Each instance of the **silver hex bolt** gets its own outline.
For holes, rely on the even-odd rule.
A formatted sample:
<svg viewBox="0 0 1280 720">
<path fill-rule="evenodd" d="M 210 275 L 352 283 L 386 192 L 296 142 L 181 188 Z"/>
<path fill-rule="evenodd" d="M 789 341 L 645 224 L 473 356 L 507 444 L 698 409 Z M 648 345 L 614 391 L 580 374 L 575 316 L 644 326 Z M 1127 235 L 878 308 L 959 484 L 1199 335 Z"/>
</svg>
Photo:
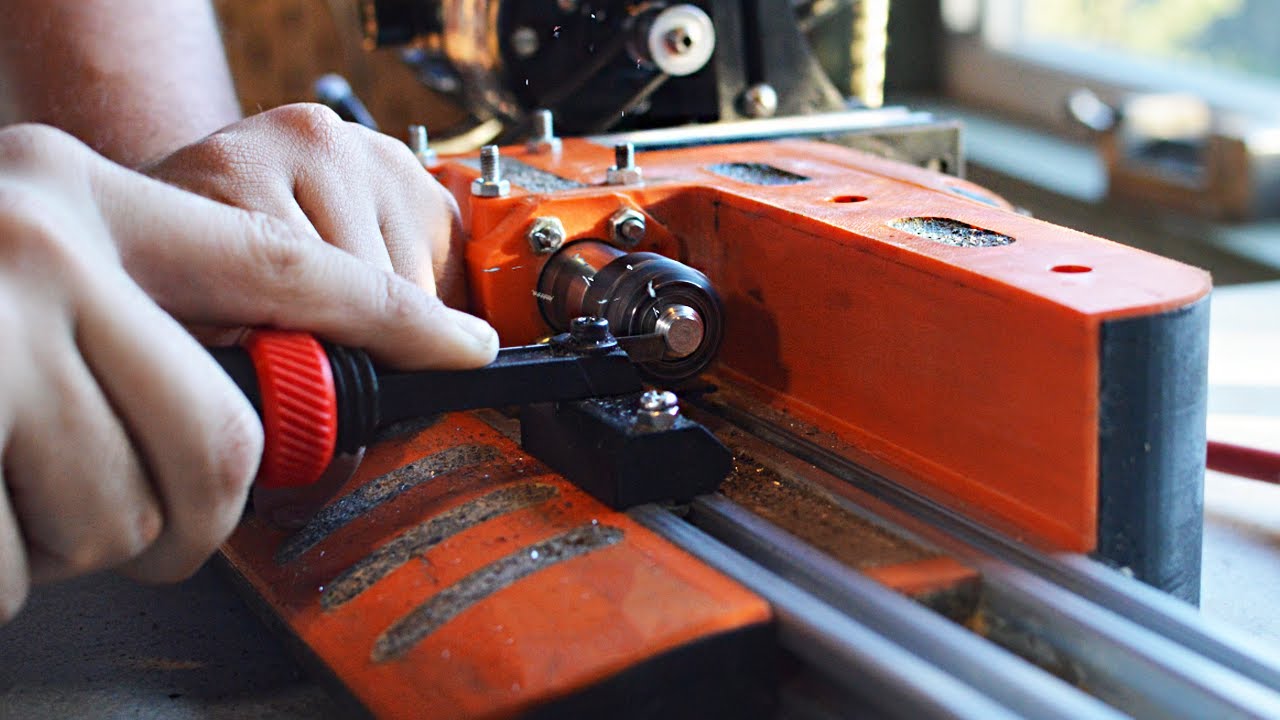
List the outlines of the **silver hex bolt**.
<svg viewBox="0 0 1280 720">
<path fill-rule="evenodd" d="M 641 168 L 635 164 L 635 152 L 633 143 L 623 143 L 615 146 L 615 164 L 607 170 L 606 181 L 608 185 L 622 185 L 639 184 L 644 180 Z"/>
<path fill-rule="evenodd" d="M 413 124 L 408 126 L 408 135 L 407 144 L 424 168 L 430 169 L 438 164 L 438 156 L 435 150 L 430 147 L 427 128 L 423 125 Z"/>
<path fill-rule="evenodd" d="M 546 153 L 555 154 L 561 150 L 562 142 L 554 133 L 554 124 L 552 112 L 546 109 L 537 109 L 532 116 L 532 131 L 526 146 L 529 152 L 536 153 Z"/>
<path fill-rule="evenodd" d="M 499 148 L 495 145 L 486 145 L 480 151 L 480 166 L 481 176 L 473 181 L 471 191 L 473 196 L 490 198 L 507 196 L 510 191 L 510 182 L 501 177 L 501 168 Z"/>
<path fill-rule="evenodd" d="M 620 244 L 629 247 L 633 247 L 643 240 L 647 229 L 645 216 L 633 208 L 622 208 L 613 214 L 610 219 L 610 229 L 613 239 Z"/>
<path fill-rule="evenodd" d="M 674 393 L 667 391 L 650 390 L 643 393 L 640 398 L 636 419 L 639 425 L 648 429 L 663 430 L 671 428 L 675 423 L 680 414 L 678 399 Z"/>
<path fill-rule="evenodd" d="M 547 254 L 553 252 L 563 244 L 566 238 L 566 231 L 560 219 L 553 216 L 538 217 L 533 220 L 526 234 L 534 254 Z"/>
</svg>

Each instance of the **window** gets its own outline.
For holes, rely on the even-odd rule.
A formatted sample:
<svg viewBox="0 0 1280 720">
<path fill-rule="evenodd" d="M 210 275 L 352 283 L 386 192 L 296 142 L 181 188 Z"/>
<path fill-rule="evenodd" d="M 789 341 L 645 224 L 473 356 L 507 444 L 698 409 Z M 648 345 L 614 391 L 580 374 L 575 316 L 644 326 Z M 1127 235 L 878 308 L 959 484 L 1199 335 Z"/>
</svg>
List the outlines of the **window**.
<svg viewBox="0 0 1280 720">
<path fill-rule="evenodd" d="M 943 18 L 949 32 L 949 44 L 943 66 L 948 93 L 959 99 L 1054 126 L 1068 126 L 1062 101 L 1073 90 L 1086 86 L 1113 101 L 1130 92 L 1189 92 L 1207 100 L 1215 108 L 1280 119 L 1280 44 L 1273 39 L 1280 22 L 1280 4 L 1272 0 L 943 0 Z"/>
</svg>

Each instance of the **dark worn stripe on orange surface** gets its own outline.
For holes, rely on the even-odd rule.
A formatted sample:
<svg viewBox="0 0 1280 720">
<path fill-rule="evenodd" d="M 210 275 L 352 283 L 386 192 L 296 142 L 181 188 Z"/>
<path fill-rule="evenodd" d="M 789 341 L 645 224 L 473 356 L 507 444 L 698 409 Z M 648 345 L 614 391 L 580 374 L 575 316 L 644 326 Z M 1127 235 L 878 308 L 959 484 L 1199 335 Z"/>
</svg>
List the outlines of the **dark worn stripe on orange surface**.
<svg viewBox="0 0 1280 720">
<path fill-rule="evenodd" d="M 559 495 L 558 489 L 552 485 L 524 483 L 499 489 L 450 509 L 409 529 L 350 567 L 326 585 L 320 600 L 323 608 L 331 610 L 351 600 L 380 580 L 415 557 L 423 555 L 444 540 L 465 530 L 514 511 L 539 504 Z"/>
<path fill-rule="evenodd" d="M 366 483 L 347 495 L 329 504 L 313 517 L 309 523 L 282 544 L 276 554 L 276 563 L 283 564 L 296 560 L 331 534 L 355 519 L 420 484 L 449 473 L 501 458 L 503 453 L 495 446 L 469 444 L 454 447 L 432 454 Z"/>
<path fill-rule="evenodd" d="M 621 528 L 593 523 L 581 526 L 544 541 L 531 545 L 491 563 L 444 589 L 392 625 L 376 639 L 370 656 L 372 662 L 382 662 L 401 657 L 422 640 L 468 608 L 507 587 L 546 568 L 576 557 L 582 556 L 619 542 L 625 534 Z"/>
</svg>

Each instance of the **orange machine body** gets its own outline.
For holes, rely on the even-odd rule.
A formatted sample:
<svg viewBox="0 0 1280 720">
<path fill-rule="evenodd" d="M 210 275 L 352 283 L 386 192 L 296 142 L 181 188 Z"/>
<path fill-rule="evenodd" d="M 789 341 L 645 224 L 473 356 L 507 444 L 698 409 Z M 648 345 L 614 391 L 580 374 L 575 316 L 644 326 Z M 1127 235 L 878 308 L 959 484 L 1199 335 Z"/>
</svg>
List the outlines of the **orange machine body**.
<svg viewBox="0 0 1280 720">
<path fill-rule="evenodd" d="M 466 251 L 472 309 L 495 325 L 505 346 L 531 343 L 552 333 L 539 308 L 539 276 L 551 255 L 537 252 L 527 236 L 536 219 L 555 216 L 566 229 L 566 253 L 578 239 L 611 242 L 611 218 L 624 207 L 643 214 L 648 230 L 633 250 L 658 252 L 705 272 L 723 300 L 724 342 L 710 375 L 729 397 L 811 439 L 944 505 L 1046 549 L 1085 552 L 1098 548 L 1102 326 L 1112 320 L 1159 315 L 1199 303 L 1211 287 L 1205 273 L 1149 254 L 1028 218 L 970 183 L 818 142 L 785 141 L 641 152 L 644 184 L 605 185 L 613 149 L 584 140 L 567 140 L 558 154 L 503 148 L 513 188 L 507 197 L 472 197 L 476 168 L 468 158 L 447 158 L 431 170 L 458 198 L 470 236 Z M 233 570 L 296 640 L 370 712 L 379 717 L 504 717 L 523 714 L 599 716 L 618 713 L 617 697 L 630 698 L 632 716 L 654 716 L 661 707 L 636 704 L 674 695 L 687 717 L 712 690 L 746 697 L 773 684 L 751 680 L 773 639 L 767 603 L 552 472 L 475 414 L 462 412 L 369 450 L 360 472 L 307 527 L 291 536 L 248 518 L 223 551 Z M 944 556 L 866 570 L 881 582 L 909 594 L 933 592 L 973 577 L 973 571 Z M 629 696 L 624 682 L 634 672 L 654 672 Z"/>
<path fill-rule="evenodd" d="M 639 246 L 680 260 L 706 273 L 725 301 L 725 339 L 714 374 L 745 387 L 758 399 L 857 448 L 859 461 L 967 515 L 974 516 L 1047 549 L 1093 551 L 1098 533 L 1099 325 L 1106 320 L 1162 313 L 1197 302 L 1211 291 L 1207 273 L 1158 256 L 1026 217 L 969 183 L 821 142 L 787 141 L 642 152 L 643 185 L 603 185 L 613 150 L 586 140 L 567 140 L 559 155 L 506 148 L 504 157 L 580 186 L 551 192 L 531 193 L 514 184 L 509 197 L 471 197 L 472 166 L 447 161 L 434 172 L 458 197 L 471 234 L 467 252 L 473 309 L 496 326 L 505 345 L 530 342 L 550 332 L 534 297 L 545 256 L 534 253 L 525 235 L 535 217 L 556 216 L 566 227 L 567 241 L 610 238 L 609 218 L 622 207 L 645 214 L 649 230 Z M 950 245 L 910 231 L 940 220 L 951 227 L 995 234 L 1013 242 L 992 246 Z M 737 179 L 721 170 L 728 162 L 780 170 L 802 180 L 778 185 Z"/>
<path fill-rule="evenodd" d="M 538 711 L 596 717 L 663 709 L 654 692 L 613 690 L 638 706 L 620 709 L 612 700 L 581 696 L 654 660 L 657 668 L 640 683 L 679 685 L 681 676 L 699 677 L 691 668 L 664 678 L 661 658 L 716 642 L 726 676 L 707 686 L 734 687 L 733 672 L 749 681 L 748 667 L 769 657 L 771 612 L 764 601 L 619 513 L 608 508 L 522 452 L 517 445 L 469 414 L 448 415 L 424 430 L 380 445 L 367 454 L 360 472 L 306 528 L 292 535 L 247 518 L 222 551 L 232 570 L 326 674 L 337 679 L 366 711 L 383 718 L 508 717 Z M 767 684 L 759 683 L 762 703 L 768 699 Z"/>
</svg>

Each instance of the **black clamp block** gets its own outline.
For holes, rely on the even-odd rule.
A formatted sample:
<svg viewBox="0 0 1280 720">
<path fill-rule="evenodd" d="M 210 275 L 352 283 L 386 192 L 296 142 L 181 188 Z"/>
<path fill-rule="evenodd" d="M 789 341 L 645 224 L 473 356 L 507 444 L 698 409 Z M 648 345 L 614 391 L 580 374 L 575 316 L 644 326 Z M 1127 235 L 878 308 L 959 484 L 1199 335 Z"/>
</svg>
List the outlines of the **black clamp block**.
<svg viewBox="0 0 1280 720">
<path fill-rule="evenodd" d="M 641 403 L 670 393 L 651 393 L 524 406 L 521 416 L 522 445 L 524 449 L 611 508 L 624 509 L 651 502 L 688 502 L 696 496 L 714 491 L 732 469 L 732 454 L 712 433 L 699 424 L 679 415 L 672 396 L 667 409 Z"/>
</svg>

